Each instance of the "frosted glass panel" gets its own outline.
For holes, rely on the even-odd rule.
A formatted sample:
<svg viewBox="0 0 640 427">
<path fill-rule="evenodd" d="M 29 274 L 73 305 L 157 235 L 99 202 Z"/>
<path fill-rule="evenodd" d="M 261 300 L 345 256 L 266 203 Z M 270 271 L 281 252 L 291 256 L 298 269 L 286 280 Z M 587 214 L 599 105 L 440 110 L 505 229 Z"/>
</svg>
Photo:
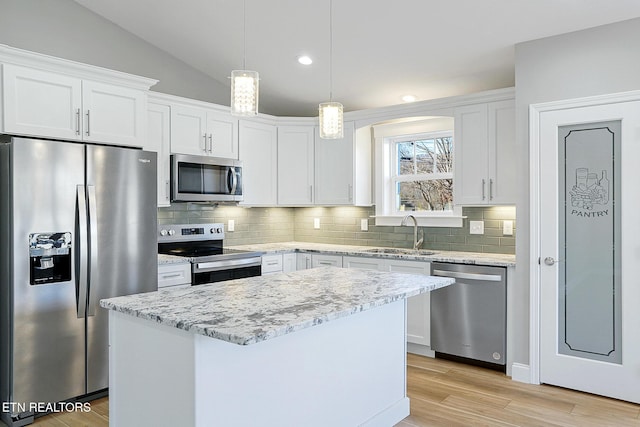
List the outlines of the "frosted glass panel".
<svg viewBox="0 0 640 427">
<path fill-rule="evenodd" d="M 607 122 L 559 127 L 559 195 L 560 199 L 559 226 L 559 312 L 558 353 L 621 364 L 620 254 L 620 202 L 617 198 L 620 193 L 620 170 L 617 162 L 620 158 L 620 121 Z"/>
</svg>

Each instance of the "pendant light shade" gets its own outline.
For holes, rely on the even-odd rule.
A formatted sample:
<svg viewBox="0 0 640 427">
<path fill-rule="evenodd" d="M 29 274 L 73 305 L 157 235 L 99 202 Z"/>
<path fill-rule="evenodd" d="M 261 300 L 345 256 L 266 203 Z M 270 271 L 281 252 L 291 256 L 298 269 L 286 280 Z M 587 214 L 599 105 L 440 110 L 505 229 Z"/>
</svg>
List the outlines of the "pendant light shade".
<svg viewBox="0 0 640 427">
<path fill-rule="evenodd" d="M 343 105 L 338 102 L 327 102 L 319 104 L 319 116 L 320 130 L 319 128 L 320 137 L 324 139 L 336 139 L 343 138 L 344 134 L 343 125 Z"/>
<path fill-rule="evenodd" d="M 231 98 L 230 102 L 231 108 L 231 114 L 234 116 L 254 116 L 258 114 L 259 88 L 259 76 L 257 71 L 242 70 L 233 70 L 231 73 Z M 243 0 L 243 68 L 246 68 L 246 0 Z"/>
<path fill-rule="evenodd" d="M 231 114 L 235 116 L 254 116 L 258 114 L 259 88 L 259 77 L 258 72 L 245 70 L 233 70 L 231 73 Z"/>
<path fill-rule="evenodd" d="M 319 104 L 319 134 L 321 139 L 336 139 L 343 138 L 344 134 L 343 123 L 343 106 L 341 103 L 332 101 L 332 67 L 333 45 L 332 9 L 332 0 L 330 0 L 329 20 L 330 22 L 330 53 L 329 57 L 330 79 L 330 100 L 331 101 Z"/>
</svg>

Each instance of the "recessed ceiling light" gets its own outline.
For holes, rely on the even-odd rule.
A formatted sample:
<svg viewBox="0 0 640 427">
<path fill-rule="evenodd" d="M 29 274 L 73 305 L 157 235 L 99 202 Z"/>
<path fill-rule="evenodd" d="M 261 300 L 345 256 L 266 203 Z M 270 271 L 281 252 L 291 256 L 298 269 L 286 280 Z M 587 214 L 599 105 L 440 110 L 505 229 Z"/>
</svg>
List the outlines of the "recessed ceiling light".
<svg viewBox="0 0 640 427">
<path fill-rule="evenodd" d="M 304 65 L 308 65 L 312 64 L 313 60 L 308 56 L 304 55 L 303 56 L 299 56 L 297 59 L 300 64 Z"/>
<path fill-rule="evenodd" d="M 403 102 L 408 102 L 406 103 L 414 102 L 417 100 L 416 96 L 410 95 L 406 95 L 401 98 Z"/>
</svg>

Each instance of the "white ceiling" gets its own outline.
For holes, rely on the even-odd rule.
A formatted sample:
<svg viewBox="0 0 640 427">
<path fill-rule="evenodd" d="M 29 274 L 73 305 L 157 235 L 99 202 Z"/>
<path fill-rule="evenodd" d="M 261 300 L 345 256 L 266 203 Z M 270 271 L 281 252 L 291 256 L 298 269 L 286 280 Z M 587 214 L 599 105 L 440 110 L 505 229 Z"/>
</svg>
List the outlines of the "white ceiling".
<svg viewBox="0 0 640 427">
<path fill-rule="evenodd" d="M 640 0 L 333 0 L 333 100 L 343 102 L 346 111 L 400 104 L 402 95 L 411 94 L 422 100 L 514 86 L 514 45 L 522 42 L 624 20 L 640 16 Z M 329 100 L 329 0 L 246 0 L 246 68 L 260 72 L 260 112 L 277 115 L 300 116 L 317 116 L 317 103 Z M 228 86 L 229 71 L 243 68 L 243 1 L 237 0 L 75 0 L 80 4 Z M 296 57 L 303 53 L 311 56 L 315 63 L 306 67 L 296 63 Z M 228 105 L 228 98 L 217 102 Z"/>
</svg>

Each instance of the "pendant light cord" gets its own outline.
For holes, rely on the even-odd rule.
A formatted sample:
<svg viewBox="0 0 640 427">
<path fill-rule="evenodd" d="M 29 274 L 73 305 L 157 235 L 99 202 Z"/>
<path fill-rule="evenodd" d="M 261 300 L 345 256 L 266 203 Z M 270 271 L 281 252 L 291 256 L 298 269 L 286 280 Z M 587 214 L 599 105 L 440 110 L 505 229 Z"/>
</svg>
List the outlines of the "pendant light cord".
<svg viewBox="0 0 640 427">
<path fill-rule="evenodd" d="M 243 68 L 241 69 L 246 70 L 246 0 L 243 0 Z"/>
<path fill-rule="evenodd" d="M 330 20 L 330 71 L 330 103 L 332 100 L 332 95 L 333 79 L 332 71 L 333 43 L 333 32 L 332 11 L 332 5 L 333 1 L 331 0 L 330 1 L 330 6 L 329 10 Z"/>
</svg>

